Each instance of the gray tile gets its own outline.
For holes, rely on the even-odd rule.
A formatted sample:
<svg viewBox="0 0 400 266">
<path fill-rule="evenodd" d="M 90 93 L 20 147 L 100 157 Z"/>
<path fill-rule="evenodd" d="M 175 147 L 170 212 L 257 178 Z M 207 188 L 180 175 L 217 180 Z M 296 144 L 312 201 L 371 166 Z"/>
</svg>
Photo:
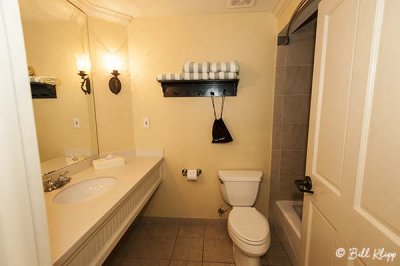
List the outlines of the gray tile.
<svg viewBox="0 0 400 266">
<path fill-rule="evenodd" d="M 195 261 L 178 261 L 172 260 L 169 265 L 172 266 L 202 266 L 202 262 L 198 261 L 199 262 Z"/>
<path fill-rule="evenodd" d="M 203 239 L 201 238 L 184 238 L 178 237 L 176 241 L 172 257 L 172 259 L 177 260 L 203 261 L 202 260 L 203 250 Z"/>
<path fill-rule="evenodd" d="M 134 259 L 130 260 L 126 260 L 123 264 L 120 265 L 133 266 L 168 266 L 170 262 L 169 260 L 162 260 L 144 259 Z"/>
<path fill-rule="evenodd" d="M 143 231 L 141 232 L 137 232 L 129 237 L 125 244 L 124 248 L 123 249 L 123 255 L 130 258 L 140 258 L 142 257 L 147 244 L 149 241 L 150 237 L 151 236 L 145 232 L 147 231 Z"/>
<path fill-rule="evenodd" d="M 227 224 L 225 223 L 206 223 L 205 226 L 205 238 L 210 238 L 225 239 L 229 239 L 229 236 L 227 230 Z"/>
<path fill-rule="evenodd" d="M 208 262 L 217 262 L 230 263 L 234 263 L 233 256 L 232 247 L 232 243 L 230 239 L 217 239 L 205 238 L 204 241 L 204 248 L 203 261 Z"/>
<path fill-rule="evenodd" d="M 282 123 L 287 124 L 308 124 L 309 120 L 310 104 L 310 98 L 307 94 L 303 96 L 285 96 L 283 106 Z"/>
<path fill-rule="evenodd" d="M 292 265 L 288 257 L 268 257 L 267 255 L 266 260 L 266 265 L 271 266 L 292 266 Z"/>
<path fill-rule="evenodd" d="M 282 122 L 282 118 L 284 103 L 284 97 L 282 96 L 275 96 L 274 99 L 274 103 L 273 120 L 273 124 L 281 124 Z"/>
<path fill-rule="evenodd" d="M 302 200 L 303 197 L 303 193 L 299 192 L 294 183 L 295 178 L 296 179 L 302 179 L 305 177 L 303 176 L 301 177 L 281 177 L 280 179 L 279 192 L 278 199 L 281 200 Z"/>
<path fill-rule="evenodd" d="M 280 177 L 285 176 L 289 177 L 294 176 L 303 176 L 305 175 L 306 153 L 305 151 L 283 150 L 281 151 L 280 170 Z"/>
<path fill-rule="evenodd" d="M 275 94 L 276 96 L 281 95 L 283 94 L 285 85 L 285 67 L 281 66 L 280 67 L 276 67 L 275 82 Z"/>
<path fill-rule="evenodd" d="M 282 134 L 282 128 L 281 124 L 274 124 L 273 127 L 272 145 L 272 149 L 279 149 L 281 148 Z"/>
<path fill-rule="evenodd" d="M 176 237 L 178 233 L 179 228 L 179 224 L 177 223 L 157 223 L 153 225 L 153 227 L 152 236 L 157 237 Z"/>
<path fill-rule="evenodd" d="M 301 150 L 305 151 L 307 148 L 308 126 L 308 125 L 287 124 L 283 124 L 285 125 L 282 125 L 282 142 L 281 147 L 282 149 L 295 150 Z"/>
<path fill-rule="evenodd" d="M 310 34 L 301 34 L 297 35 L 292 35 L 290 43 L 287 47 L 286 65 L 313 65 L 314 57 L 315 42 L 315 38 Z"/>
<path fill-rule="evenodd" d="M 275 176 L 279 175 L 280 171 L 281 157 L 281 150 L 272 150 L 271 157 L 271 175 L 275 175 Z"/>
<path fill-rule="evenodd" d="M 271 246 L 272 244 L 272 242 L 278 242 L 280 241 L 278 235 L 277 231 L 275 227 L 276 226 L 270 225 L 271 242 Z"/>
<path fill-rule="evenodd" d="M 140 234 L 152 235 L 154 227 L 152 224 L 139 223 L 129 229 L 125 234 L 125 235 L 129 237 Z"/>
<path fill-rule="evenodd" d="M 202 238 L 204 235 L 204 224 L 202 223 L 182 223 L 180 226 L 179 230 L 178 237 L 197 237 Z"/>
<path fill-rule="evenodd" d="M 271 244 L 266 254 L 266 257 L 287 257 L 287 255 L 283 247 L 279 241 L 273 241 L 275 242 L 271 242 Z"/>
<path fill-rule="evenodd" d="M 144 250 L 143 254 L 143 258 L 156 259 L 170 259 L 172 255 L 176 238 L 174 237 L 151 237 L 148 241 Z"/>
<path fill-rule="evenodd" d="M 286 58 L 287 52 L 287 46 L 278 46 L 277 49 L 277 57 L 276 64 L 277 66 L 281 66 L 285 65 Z"/>
<path fill-rule="evenodd" d="M 284 85 L 281 90 L 281 94 L 286 95 L 307 94 L 311 94 L 313 67 L 311 66 L 287 66 L 285 71 L 285 78 L 284 82 L 282 81 Z"/>
<path fill-rule="evenodd" d="M 279 183 L 280 177 L 278 176 L 272 175 L 270 181 L 270 203 L 273 204 L 275 203 L 273 202 L 277 199 L 279 192 Z"/>
<path fill-rule="evenodd" d="M 175 260 L 171 261 L 169 265 L 172 266 L 202 266 L 202 262 L 198 261 L 173 261 Z"/>
<path fill-rule="evenodd" d="M 235 266 L 235 264 L 226 263 L 222 263 L 208 262 L 203 262 L 203 264 L 201 265 L 206 266 Z"/>
<path fill-rule="evenodd" d="M 261 265 L 267 265 L 267 259 L 265 253 L 262 257 L 261 255 L 260 261 L 261 259 Z"/>
</svg>

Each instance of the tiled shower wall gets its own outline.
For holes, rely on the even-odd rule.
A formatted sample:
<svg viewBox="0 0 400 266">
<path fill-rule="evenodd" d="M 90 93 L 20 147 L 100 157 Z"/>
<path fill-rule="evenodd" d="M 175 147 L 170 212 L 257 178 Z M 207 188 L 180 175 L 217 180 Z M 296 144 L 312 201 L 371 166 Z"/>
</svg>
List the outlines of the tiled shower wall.
<svg viewBox="0 0 400 266">
<path fill-rule="evenodd" d="M 305 174 L 305 167 L 311 91 L 315 40 L 316 22 L 312 22 L 298 30 L 295 34 L 291 35 L 291 40 L 289 45 L 285 46 L 278 46 L 277 54 L 275 91 L 272 150 L 271 173 L 271 198 L 270 203 L 273 204 L 277 200 L 302 200 L 302 194 L 298 192 L 294 184 L 294 179 L 303 179 Z M 271 205 L 270 210 L 275 209 Z"/>
</svg>

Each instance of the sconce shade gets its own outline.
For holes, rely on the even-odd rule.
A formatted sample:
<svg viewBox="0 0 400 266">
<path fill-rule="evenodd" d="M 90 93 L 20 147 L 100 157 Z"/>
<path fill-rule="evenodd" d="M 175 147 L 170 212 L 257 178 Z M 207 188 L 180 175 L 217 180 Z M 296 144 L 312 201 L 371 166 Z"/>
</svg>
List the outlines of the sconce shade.
<svg viewBox="0 0 400 266">
<path fill-rule="evenodd" d="M 83 71 L 84 72 L 90 72 L 91 68 L 91 64 L 89 55 L 85 54 L 80 54 L 76 56 L 76 63 L 77 71 L 79 72 Z"/>
<path fill-rule="evenodd" d="M 113 70 L 113 72 L 111 74 L 115 77 L 112 77 L 109 81 L 109 87 L 112 93 L 116 94 L 117 95 L 121 90 L 122 86 L 120 81 L 117 76 L 121 74 L 117 71 L 119 70 Z"/>
</svg>

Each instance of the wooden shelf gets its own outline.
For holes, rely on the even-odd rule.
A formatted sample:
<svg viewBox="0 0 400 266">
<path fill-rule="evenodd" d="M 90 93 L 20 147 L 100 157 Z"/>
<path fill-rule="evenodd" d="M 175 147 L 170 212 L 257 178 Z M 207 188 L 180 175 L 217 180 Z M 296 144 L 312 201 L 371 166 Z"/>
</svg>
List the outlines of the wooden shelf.
<svg viewBox="0 0 400 266">
<path fill-rule="evenodd" d="M 48 84 L 36 82 L 32 82 L 30 83 L 31 87 L 32 98 L 37 99 L 57 98 L 56 89 L 56 87 L 57 86 Z"/>
<path fill-rule="evenodd" d="M 214 96 L 236 96 L 239 79 L 233 79 L 231 80 L 176 80 L 160 81 L 164 97 L 210 97 L 214 92 Z"/>
</svg>

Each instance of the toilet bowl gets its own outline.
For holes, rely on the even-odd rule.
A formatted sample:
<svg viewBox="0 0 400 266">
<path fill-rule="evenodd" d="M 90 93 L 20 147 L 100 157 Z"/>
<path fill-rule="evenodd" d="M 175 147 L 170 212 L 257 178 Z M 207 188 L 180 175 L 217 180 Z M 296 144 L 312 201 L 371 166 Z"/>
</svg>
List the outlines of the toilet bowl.
<svg viewBox="0 0 400 266">
<path fill-rule="evenodd" d="M 260 257 L 266 253 L 270 245 L 270 234 L 268 221 L 263 214 L 262 214 L 253 207 L 258 191 L 262 176 L 262 171 L 257 171 L 223 170 L 219 170 L 218 174 L 221 192 L 225 201 L 233 207 L 228 218 L 228 233 L 233 243 L 233 253 L 236 266 L 257 266 L 261 265 Z"/>
<path fill-rule="evenodd" d="M 233 252 L 236 265 L 256 266 L 261 265 L 260 257 L 266 253 L 270 245 L 270 235 L 268 221 L 263 215 L 254 208 L 250 207 L 233 207 L 233 208 L 229 215 L 228 222 L 228 232 L 233 244 Z"/>
</svg>

